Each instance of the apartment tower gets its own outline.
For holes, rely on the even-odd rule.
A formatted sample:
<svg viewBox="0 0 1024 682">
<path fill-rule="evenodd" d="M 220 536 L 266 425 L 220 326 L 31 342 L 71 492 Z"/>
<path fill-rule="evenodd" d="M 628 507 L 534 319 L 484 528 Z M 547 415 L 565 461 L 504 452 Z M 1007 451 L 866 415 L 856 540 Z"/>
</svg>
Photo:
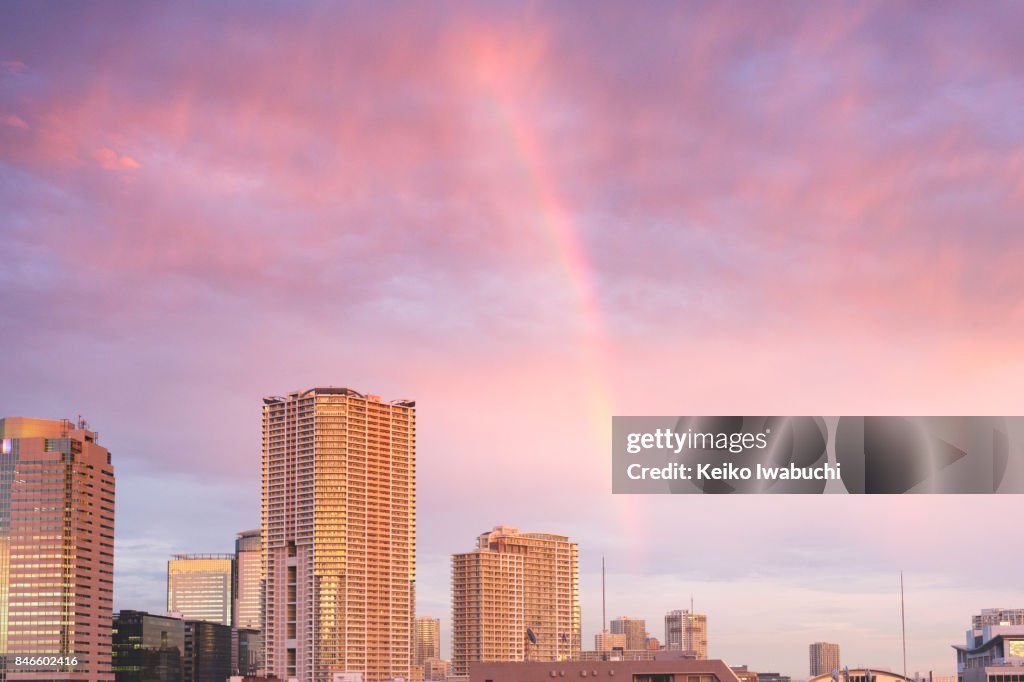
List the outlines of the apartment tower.
<svg viewBox="0 0 1024 682">
<path fill-rule="evenodd" d="M 410 677 L 415 596 L 415 402 L 403 400 L 389 402 L 345 388 L 315 388 L 263 400 L 262 496 L 263 575 L 265 579 L 264 665 L 270 675 L 302 682 L 329 682 L 334 672 L 362 673 L 365 682 Z"/>
<path fill-rule="evenodd" d="M 692 653 L 700 660 L 707 659 L 707 614 L 693 613 L 686 609 L 670 611 L 665 617 L 665 649 L 669 651 L 679 651 Z"/>
<path fill-rule="evenodd" d="M 514 527 L 500 526 L 479 536 L 478 545 L 473 551 L 453 555 L 452 574 L 452 603 L 453 675 L 467 675 L 470 662 L 537 661 L 567 661 L 578 657 L 581 642 L 577 545 L 566 536 L 546 533 L 521 533 Z"/>
<path fill-rule="evenodd" d="M 232 617 L 234 570 L 234 554 L 176 554 L 168 561 L 167 580 L 167 612 L 180 614 L 183 619 L 209 622 L 232 626 Z"/>
<path fill-rule="evenodd" d="M 414 665 L 422 666 L 427 659 L 440 659 L 440 620 L 436 618 L 426 616 L 416 618 L 415 624 L 414 647 Z"/>
<path fill-rule="evenodd" d="M 838 670 L 840 666 L 840 651 L 839 644 L 826 642 L 815 642 L 809 645 L 809 672 L 811 677 L 822 675 L 829 674 L 834 670 Z"/>
<path fill-rule="evenodd" d="M 113 680 L 111 660 L 115 480 L 110 454 L 83 421 L 49 420 L 13 417 L 0 420 L 0 652 L 6 654 L 6 665 L 0 656 L 0 679 L 108 682 Z M 76 658 L 76 664 L 34 668 L 14 665 L 17 655 Z"/>
</svg>

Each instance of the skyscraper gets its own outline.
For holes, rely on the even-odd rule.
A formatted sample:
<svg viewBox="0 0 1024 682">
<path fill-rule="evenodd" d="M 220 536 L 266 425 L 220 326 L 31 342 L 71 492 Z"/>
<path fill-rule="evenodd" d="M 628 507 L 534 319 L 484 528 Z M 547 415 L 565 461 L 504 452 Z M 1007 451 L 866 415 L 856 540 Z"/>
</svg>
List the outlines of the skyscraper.
<svg viewBox="0 0 1024 682">
<path fill-rule="evenodd" d="M 821 642 L 815 642 L 809 645 L 809 671 L 811 677 L 828 674 L 840 668 L 840 653 L 839 644 L 835 643 Z"/>
<path fill-rule="evenodd" d="M 178 613 L 186 620 L 204 621 L 232 626 L 232 589 L 234 569 L 234 554 L 178 554 L 168 562 L 167 595 L 167 608 L 169 612 Z"/>
<path fill-rule="evenodd" d="M 261 602 L 262 580 L 261 576 L 262 548 L 259 529 L 240 532 L 236 538 L 235 553 L 234 606 L 232 623 L 236 628 L 255 630 L 261 630 Z"/>
<path fill-rule="evenodd" d="M 632 618 L 624 616 L 619 617 L 610 622 L 610 633 L 625 635 L 624 648 L 628 650 L 642 650 L 646 649 L 646 640 L 647 636 L 645 620 Z"/>
<path fill-rule="evenodd" d="M 678 651 L 691 652 L 700 660 L 707 659 L 707 614 L 692 613 L 688 610 L 674 610 L 665 615 L 665 649 L 669 651 Z"/>
<path fill-rule="evenodd" d="M 421 666 L 427 659 L 440 659 L 440 622 L 438 618 L 428 617 L 417 617 L 415 623 L 414 648 L 414 665 Z"/>
<path fill-rule="evenodd" d="M 498 526 L 492 531 L 479 536 L 478 545 L 472 552 L 453 554 L 452 603 L 453 675 L 467 675 L 469 663 L 476 661 L 569 661 L 579 655 L 581 638 L 578 590 L 578 547 L 565 536 L 545 533 L 521 533 L 514 527 Z"/>
<path fill-rule="evenodd" d="M 6 654 L 6 675 L 9 680 L 36 679 L 101 682 L 113 680 L 111 653 L 115 482 L 110 453 L 98 444 L 98 436 L 82 421 L 48 420 L 13 417 L 0 420 L 0 651 Z M 35 669 L 13 664 L 17 654 L 75 658 L 76 664 Z"/>
<path fill-rule="evenodd" d="M 379 396 L 364 395 L 348 388 L 316 388 L 264 399 L 263 414 L 262 525 L 265 581 L 264 664 L 268 672 L 282 678 L 296 677 L 301 682 L 327 682 L 334 672 L 361 672 L 367 682 L 410 676 L 415 595 L 415 402 L 406 400 L 383 402 Z"/>
</svg>

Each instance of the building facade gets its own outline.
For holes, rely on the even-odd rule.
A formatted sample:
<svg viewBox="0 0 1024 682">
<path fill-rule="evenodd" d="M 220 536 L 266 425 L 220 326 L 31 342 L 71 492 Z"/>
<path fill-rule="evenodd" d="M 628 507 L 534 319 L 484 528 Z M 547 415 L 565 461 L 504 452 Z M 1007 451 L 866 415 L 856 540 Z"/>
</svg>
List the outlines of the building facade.
<svg viewBox="0 0 1024 682">
<path fill-rule="evenodd" d="M 236 539 L 233 590 L 234 601 L 233 608 L 232 625 L 240 629 L 261 630 L 262 590 L 262 547 L 259 529 L 240 532 Z"/>
<path fill-rule="evenodd" d="M 184 666 L 183 682 L 223 682 L 234 673 L 234 662 L 232 656 L 232 628 L 227 625 L 212 622 L 187 620 L 185 623 Z"/>
<path fill-rule="evenodd" d="M 965 645 L 953 645 L 957 655 L 957 672 L 958 682 L 1021 682 L 1024 678 L 1024 625 L 1004 624 L 1010 619 L 1002 618 L 999 624 L 982 624 L 980 628 L 967 631 Z"/>
<path fill-rule="evenodd" d="M 414 637 L 414 665 L 422 666 L 427 659 L 440 659 L 440 619 L 431 617 L 416 617 Z"/>
<path fill-rule="evenodd" d="M 578 586 L 578 548 L 567 536 L 545 533 L 521 533 L 514 527 L 498 526 L 492 531 L 479 536 L 477 546 L 472 552 L 453 554 L 452 573 L 452 630 L 453 648 L 452 673 L 457 676 L 468 675 L 469 663 L 476 661 L 565 661 L 574 659 L 580 652 L 581 637 Z"/>
<path fill-rule="evenodd" d="M 840 649 L 839 644 L 826 642 L 815 642 L 809 645 L 809 673 L 812 678 L 821 675 L 830 675 L 832 671 L 840 669 Z"/>
<path fill-rule="evenodd" d="M 845 668 L 839 670 L 839 678 L 840 682 L 914 682 L 914 680 L 899 674 L 884 670 L 872 668 L 858 668 L 847 669 Z M 811 678 L 808 682 L 833 682 L 832 672 L 834 668 L 825 673 Z"/>
<path fill-rule="evenodd" d="M 521 682 L 525 680 L 579 680 L 611 682 L 622 680 L 633 682 L 740 682 L 735 672 L 721 660 L 700 660 L 680 657 L 666 660 L 581 661 L 501 663 L 473 663 L 470 667 L 469 682 Z"/>
<path fill-rule="evenodd" d="M 116 682 L 182 682 L 185 644 L 185 624 L 181 619 L 131 610 L 123 610 L 114 616 L 112 664 Z"/>
<path fill-rule="evenodd" d="M 415 597 L 416 488 L 415 483 L 416 403 L 406 400 L 388 402 L 344 388 L 315 388 L 263 400 L 262 487 L 262 519 L 264 595 L 264 665 L 269 675 L 306 682 L 329 682 L 336 673 L 362 674 L 365 682 L 410 677 Z"/>
<path fill-rule="evenodd" d="M 665 650 L 670 651 L 690 652 L 698 659 L 707 659 L 707 614 L 692 613 L 685 609 L 668 612 L 665 616 Z"/>
<path fill-rule="evenodd" d="M 185 620 L 199 620 L 232 626 L 234 563 L 234 554 L 177 554 L 168 562 L 167 577 L 167 612 L 178 614 Z"/>
<path fill-rule="evenodd" d="M 232 656 L 235 663 L 234 674 L 244 676 L 257 676 L 262 674 L 262 661 L 263 649 L 262 634 L 259 630 L 232 628 Z"/>
<path fill-rule="evenodd" d="M 7 655 L 0 663 L 0 676 L 11 680 L 34 679 L 112 682 L 111 651 L 114 539 L 115 478 L 110 454 L 84 422 L 13 417 L 0 420 L 0 651 Z M 15 664 L 18 654 L 74 657 L 76 664 L 37 668 Z"/>
<path fill-rule="evenodd" d="M 445 682 L 451 671 L 451 666 L 449 661 L 436 658 L 428 658 L 423 663 L 423 679 L 427 682 Z"/>
<path fill-rule="evenodd" d="M 1010 609 L 1002 608 L 990 608 L 982 610 L 979 614 L 972 616 L 972 629 L 978 631 L 987 625 L 1024 625 L 1024 609 L 1020 608 L 1014 608 Z"/>
<path fill-rule="evenodd" d="M 623 650 L 627 649 L 626 643 L 628 639 L 624 633 L 614 633 L 607 631 L 603 631 L 595 634 L 594 641 L 594 650 L 597 652 L 609 652 L 615 650 Z"/>
<path fill-rule="evenodd" d="M 620 634 L 625 636 L 624 649 L 639 650 L 646 648 L 647 633 L 645 620 L 621 616 L 611 621 L 610 626 L 610 632 L 613 634 Z"/>
</svg>

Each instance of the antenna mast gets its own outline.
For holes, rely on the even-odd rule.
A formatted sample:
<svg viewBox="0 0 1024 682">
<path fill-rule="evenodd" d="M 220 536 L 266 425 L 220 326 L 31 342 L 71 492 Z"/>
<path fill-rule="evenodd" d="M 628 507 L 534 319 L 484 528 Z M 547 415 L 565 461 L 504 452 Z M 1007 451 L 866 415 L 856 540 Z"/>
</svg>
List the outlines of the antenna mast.
<svg viewBox="0 0 1024 682">
<path fill-rule="evenodd" d="M 606 604 L 605 581 L 605 557 L 602 555 L 602 631 L 607 633 Z"/>
<path fill-rule="evenodd" d="M 901 569 L 900 576 L 901 600 L 901 617 L 902 639 L 903 667 L 903 675 L 905 679 L 907 670 L 906 661 L 906 641 L 905 618 L 904 595 L 903 573 Z"/>
</svg>

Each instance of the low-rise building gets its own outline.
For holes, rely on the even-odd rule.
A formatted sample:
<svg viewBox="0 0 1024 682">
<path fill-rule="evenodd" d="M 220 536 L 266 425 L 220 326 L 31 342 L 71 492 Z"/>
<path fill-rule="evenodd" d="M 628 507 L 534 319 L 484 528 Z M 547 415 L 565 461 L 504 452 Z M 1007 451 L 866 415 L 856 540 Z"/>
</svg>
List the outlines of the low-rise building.
<svg viewBox="0 0 1024 682">
<path fill-rule="evenodd" d="M 1024 625 L 984 625 L 978 630 L 972 630 L 967 632 L 965 645 L 954 645 L 957 655 L 958 682 L 1024 682 Z"/>
<path fill-rule="evenodd" d="M 670 660 L 632 661 L 562 661 L 558 662 L 472 663 L 469 667 L 469 682 L 566 682 L 570 681 L 606 682 L 741 682 L 737 676 L 726 663 L 720 660 L 679 658 Z"/>
</svg>

